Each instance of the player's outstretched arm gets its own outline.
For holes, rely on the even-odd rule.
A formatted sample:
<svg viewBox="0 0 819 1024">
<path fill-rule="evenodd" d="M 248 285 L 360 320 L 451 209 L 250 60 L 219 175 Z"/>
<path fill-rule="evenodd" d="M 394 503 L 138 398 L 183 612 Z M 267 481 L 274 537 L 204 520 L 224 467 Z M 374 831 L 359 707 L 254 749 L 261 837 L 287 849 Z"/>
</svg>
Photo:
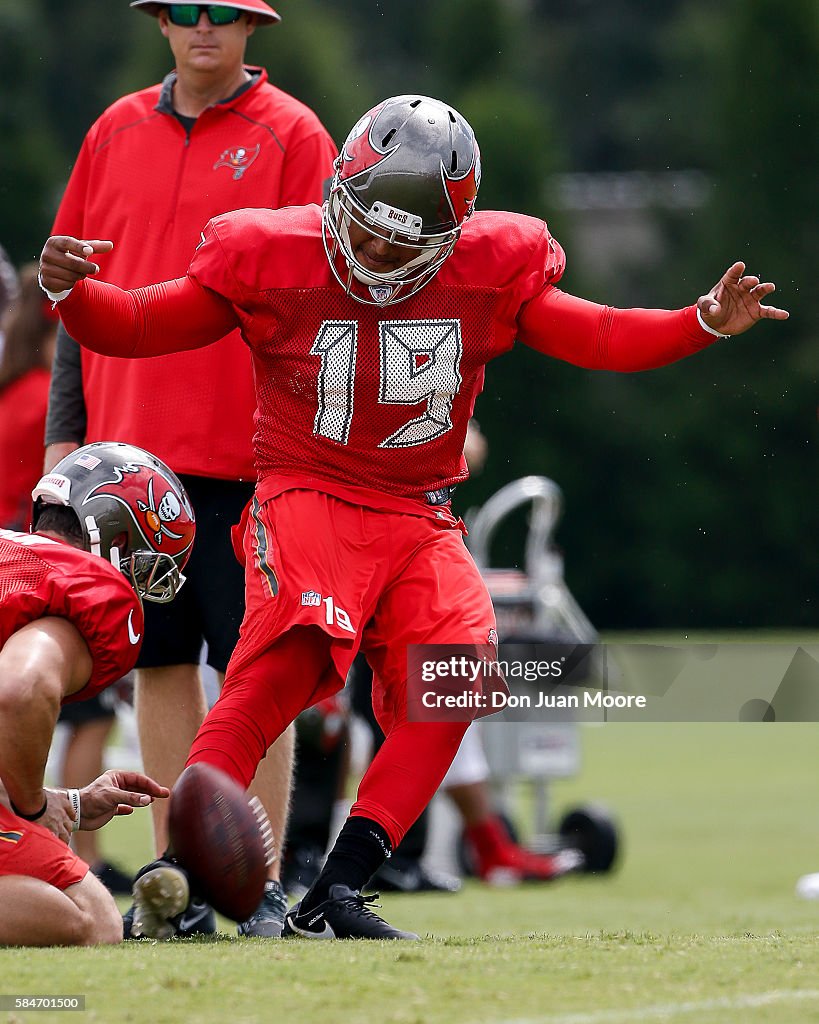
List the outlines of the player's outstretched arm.
<svg viewBox="0 0 819 1024">
<path fill-rule="evenodd" d="M 698 299 L 697 304 L 700 314 L 707 325 L 721 334 L 734 336 L 743 333 L 761 319 L 785 320 L 790 315 L 786 310 L 763 304 L 763 300 L 774 292 L 776 287 L 773 282 L 761 282 L 758 276 L 745 274 L 745 263 L 736 261 L 709 292 Z"/>
<path fill-rule="evenodd" d="M 709 293 L 700 297 L 696 305 L 676 310 L 631 308 L 621 309 L 601 305 L 572 295 L 549 285 L 524 306 L 518 317 L 518 340 L 546 354 L 586 368 L 631 372 L 660 367 L 691 355 L 716 341 L 719 336 L 741 334 L 760 319 L 784 320 L 788 317 L 787 311 L 763 304 L 762 300 L 774 290 L 774 283 L 761 283 L 757 277 L 744 275 L 744 263 L 735 263 Z"/>
<path fill-rule="evenodd" d="M 133 808 L 147 806 L 157 799 L 167 798 L 171 791 L 149 777 L 133 771 L 108 770 L 80 791 L 80 828 L 87 831 L 99 829 L 115 816 L 133 813 Z"/>
<path fill-rule="evenodd" d="M 40 282 L 42 287 L 49 292 L 57 294 L 72 288 L 75 283 L 99 272 L 99 266 L 89 258 L 96 254 L 110 252 L 113 248 L 113 242 L 100 240 L 82 240 L 69 236 L 52 236 L 47 241 L 40 256 Z"/>
<path fill-rule="evenodd" d="M 112 243 L 80 240 L 67 236 L 52 236 L 41 253 L 40 283 L 58 303 L 58 311 L 68 333 L 84 347 L 105 355 L 124 357 L 148 357 L 206 346 L 219 340 L 239 325 L 239 319 L 230 301 L 188 277 L 131 290 L 93 279 L 98 266 L 85 257 L 110 248 Z"/>
</svg>

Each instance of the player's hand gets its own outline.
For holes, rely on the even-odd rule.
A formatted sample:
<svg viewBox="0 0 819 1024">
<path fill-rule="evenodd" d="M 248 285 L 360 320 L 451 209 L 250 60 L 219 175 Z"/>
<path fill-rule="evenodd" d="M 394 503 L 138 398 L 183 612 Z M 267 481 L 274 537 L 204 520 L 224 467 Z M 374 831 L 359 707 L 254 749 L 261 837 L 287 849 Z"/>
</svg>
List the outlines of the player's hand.
<svg viewBox="0 0 819 1024">
<path fill-rule="evenodd" d="M 43 287 L 54 294 L 71 288 L 77 281 L 99 272 L 99 266 L 89 259 L 95 254 L 111 252 L 114 242 L 97 240 L 82 240 L 69 236 L 52 236 L 47 241 L 40 256 L 40 282 Z"/>
<path fill-rule="evenodd" d="M 87 831 L 99 829 L 115 816 L 131 814 L 134 808 L 148 806 L 157 798 L 167 798 L 170 794 L 170 790 L 141 773 L 130 771 L 108 770 L 79 792 L 81 813 L 80 828 Z"/>
<path fill-rule="evenodd" d="M 43 826 L 68 845 L 70 840 L 74 821 L 74 809 L 66 790 L 48 788 L 44 790 L 47 796 L 47 808 L 44 814 L 36 820 L 36 824 Z"/>
<path fill-rule="evenodd" d="M 697 305 L 701 316 L 708 326 L 725 335 L 737 335 L 744 332 L 760 319 L 786 320 L 790 314 L 786 311 L 773 306 L 763 305 L 762 301 L 776 289 L 772 282 L 763 283 L 757 276 L 745 274 L 745 263 L 737 262 L 730 267 L 711 291 L 698 299 Z"/>
</svg>

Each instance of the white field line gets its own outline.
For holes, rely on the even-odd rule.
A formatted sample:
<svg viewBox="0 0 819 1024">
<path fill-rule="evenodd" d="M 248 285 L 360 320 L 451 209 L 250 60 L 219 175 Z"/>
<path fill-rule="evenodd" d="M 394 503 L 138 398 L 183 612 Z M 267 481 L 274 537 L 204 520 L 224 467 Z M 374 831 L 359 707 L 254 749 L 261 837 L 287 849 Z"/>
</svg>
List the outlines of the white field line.
<svg viewBox="0 0 819 1024">
<path fill-rule="evenodd" d="M 680 1016 L 718 1010 L 733 1010 L 752 1009 L 779 1003 L 811 1001 L 819 1002 L 819 990 L 773 990 L 752 995 L 697 1001 L 637 1006 L 631 1008 L 604 1010 L 590 1012 L 508 1019 L 496 1022 L 496 1024 L 633 1024 L 637 1021 L 670 1020 Z"/>
</svg>

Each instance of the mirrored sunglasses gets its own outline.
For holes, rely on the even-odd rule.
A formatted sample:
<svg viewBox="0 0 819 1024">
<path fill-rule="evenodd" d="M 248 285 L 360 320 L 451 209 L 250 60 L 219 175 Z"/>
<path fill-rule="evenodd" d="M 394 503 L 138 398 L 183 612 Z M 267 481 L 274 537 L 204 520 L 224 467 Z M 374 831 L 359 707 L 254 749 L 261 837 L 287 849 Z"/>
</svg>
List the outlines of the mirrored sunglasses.
<svg viewBox="0 0 819 1024">
<path fill-rule="evenodd" d="M 181 4 L 169 4 L 168 9 L 168 17 L 173 24 L 179 26 L 192 27 L 197 25 L 203 11 L 207 13 L 208 20 L 212 26 L 217 26 L 231 24 L 237 22 L 244 12 L 237 8 L 217 5 Z"/>
</svg>

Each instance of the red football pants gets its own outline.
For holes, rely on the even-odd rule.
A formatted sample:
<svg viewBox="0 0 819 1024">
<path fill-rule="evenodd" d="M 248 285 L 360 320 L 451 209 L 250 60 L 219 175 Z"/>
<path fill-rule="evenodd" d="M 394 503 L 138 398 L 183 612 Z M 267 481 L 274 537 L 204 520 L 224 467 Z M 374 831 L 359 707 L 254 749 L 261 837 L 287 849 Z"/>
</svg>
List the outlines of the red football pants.
<svg viewBox="0 0 819 1024">
<path fill-rule="evenodd" d="M 270 745 L 302 711 L 340 689 L 360 646 L 374 670 L 373 708 L 386 740 L 363 779 L 352 813 L 379 822 L 395 845 L 433 796 L 454 756 L 468 724 L 464 722 L 408 722 L 407 651 L 410 645 L 447 644 L 485 645 L 496 624 L 484 583 L 464 546 L 460 532 L 438 519 L 358 506 L 321 492 L 292 489 L 261 502 L 252 500 L 235 537 L 246 575 L 246 606 L 240 639 L 229 664 L 221 696 L 207 717 L 192 747 L 189 762 L 206 761 L 227 772 L 246 788 Z"/>
<path fill-rule="evenodd" d="M 246 788 L 251 782 L 259 762 L 271 744 L 302 711 L 320 698 L 315 695 L 330 659 L 330 638 L 316 627 L 297 627 L 280 637 L 274 645 L 227 680 L 218 701 L 210 711 L 191 748 L 188 764 L 204 761 L 222 770 Z M 454 757 L 469 723 L 433 723 L 396 721 L 364 776 L 350 814 L 374 820 L 386 830 L 394 849 L 434 795 Z"/>
<path fill-rule="evenodd" d="M 0 803 L 0 875 L 19 875 L 39 879 L 63 891 L 82 880 L 89 871 L 89 866 L 83 861 L 63 842 L 37 822 L 30 822 L 20 818 Z"/>
</svg>

